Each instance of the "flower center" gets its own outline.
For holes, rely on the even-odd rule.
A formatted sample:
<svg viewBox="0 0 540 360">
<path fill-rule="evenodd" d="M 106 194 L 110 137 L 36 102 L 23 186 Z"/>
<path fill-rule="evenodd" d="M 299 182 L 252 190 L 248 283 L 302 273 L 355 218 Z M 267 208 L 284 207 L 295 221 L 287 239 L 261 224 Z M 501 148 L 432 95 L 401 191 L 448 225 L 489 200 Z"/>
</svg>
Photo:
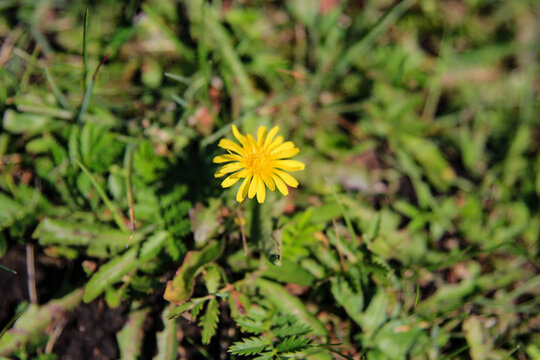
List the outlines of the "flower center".
<svg viewBox="0 0 540 360">
<path fill-rule="evenodd" d="M 267 171 L 270 166 L 271 168 L 271 159 L 267 154 L 260 151 L 255 151 L 254 153 L 250 154 L 247 160 L 247 165 L 246 167 L 250 169 L 254 174 L 259 174 Z"/>
</svg>

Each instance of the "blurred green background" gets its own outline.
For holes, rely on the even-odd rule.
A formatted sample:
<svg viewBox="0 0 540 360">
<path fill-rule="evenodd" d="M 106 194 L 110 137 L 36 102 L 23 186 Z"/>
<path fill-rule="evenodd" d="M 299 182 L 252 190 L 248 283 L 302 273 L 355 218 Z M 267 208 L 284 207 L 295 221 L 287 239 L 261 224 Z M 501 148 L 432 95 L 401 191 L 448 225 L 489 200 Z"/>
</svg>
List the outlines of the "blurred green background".
<svg viewBox="0 0 540 360">
<path fill-rule="evenodd" d="M 178 0 L 118 1 L 2 0 L 0 12 L 0 356 L 21 358 L 288 359 L 540 359 L 540 56 L 540 2 L 532 0 L 401 0 L 182 1 Z M 259 125 L 280 126 L 280 134 L 302 149 L 297 157 L 307 168 L 295 174 L 301 185 L 286 198 L 274 193 L 257 212 L 251 201 L 235 203 L 236 187 L 222 190 L 211 158 L 221 153 L 216 141 L 228 136 L 233 122 L 245 133 L 253 133 Z M 168 280 L 179 286 L 175 305 L 162 298 Z M 247 236 L 248 254 L 242 252 L 242 234 Z M 282 259 L 273 264 L 266 259 L 269 252 Z"/>
</svg>

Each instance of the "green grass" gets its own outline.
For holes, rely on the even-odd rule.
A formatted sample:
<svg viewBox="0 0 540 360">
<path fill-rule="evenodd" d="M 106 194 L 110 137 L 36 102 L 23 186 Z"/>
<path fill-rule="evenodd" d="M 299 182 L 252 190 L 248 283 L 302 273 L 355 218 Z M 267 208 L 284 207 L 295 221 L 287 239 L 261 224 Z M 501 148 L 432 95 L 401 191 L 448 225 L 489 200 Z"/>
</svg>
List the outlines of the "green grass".
<svg viewBox="0 0 540 360">
<path fill-rule="evenodd" d="M 0 7 L 0 279 L 9 286 L 26 283 L 26 272 L 11 265 L 18 247 L 34 243 L 38 264 L 55 262 L 80 271 L 78 280 L 65 276 L 59 289 L 50 295 L 46 274 L 35 305 L 23 296 L 2 303 L 0 356 L 56 358 L 65 347 L 53 313 L 60 306 L 66 319 L 85 303 L 104 302 L 112 309 L 124 309 L 121 328 L 110 336 L 122 358 L 177 358 L 178 349 L 194 357 L 342 359 L 537 359 L 540 353 L 537 321 L 540 314 L 540 87 L 540 5 L 534 1 L 310 1 L 97 1 L 88 8 L 79 2 L 5 2 Z M 301 185 L 287 197 L 271 192 L 261 208 L 235 201 L 237 186 L 223 190 L 214 176 L 218 139 L 231 137 L 231 123 L 252 134 L 258 127 L 280 125 L 280 134 L 296 143 L 307 169 L 295 174 Z M 247 234 L 248 251 L 245 257 L 241 233 Z"/>
</svg>

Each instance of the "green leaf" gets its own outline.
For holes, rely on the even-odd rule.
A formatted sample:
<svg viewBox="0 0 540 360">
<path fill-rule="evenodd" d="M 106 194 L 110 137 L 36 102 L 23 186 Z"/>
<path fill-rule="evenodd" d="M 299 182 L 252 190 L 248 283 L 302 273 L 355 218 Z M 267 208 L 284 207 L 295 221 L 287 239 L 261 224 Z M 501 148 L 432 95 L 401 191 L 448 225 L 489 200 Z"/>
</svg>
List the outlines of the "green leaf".
<svg viewBox="0 0 540 360">
<path fill-rule="evenodd" d="M 169 165 L 165 157 L 156 155 L 154 148 L 151 142 L 146 140 L 147 141 L 141 141 L 135 150 L 133 156 L 133 161 L 137 166 L 134 167 L 133 171 L 147 183 L 155 182 L 163 172 Z"/>
<path fill-rule="evenodd" d="M 308 271 L 296 263 L 284 258 L 280 267 L 274 266 L 270 266 L 262 272 L 262 276 L 286 283 L 293 283 L 305 286 L 311 286 L 315 281 L 315 277 Z"/>
<path fill-rule="evenodd" d="M 76 158 L 72 160 L 81 168 L 92 184 L 105 205 L 112 215 L 119 228 L 127 232 L 127 227 L 123 221 L 123 216 L 122 214 L 116 205 L 116 203 L 112 202 L 107 195 L 92 173 L 87 169 L 85 165 L 80 161 Z"/>
<path fill-rule="evenodd" d="M 199 324 L 202 328 L 202 344 L 209 344 L 212 336 L 215 334 L 220 313 L 217 298 L 212 298 L 209 302 L 205 314 L 201 318 Z"/>
<path fill-rule="evenodd" d="M 361 325 L 362 321 L 362 312 L 364 304 L 363 298 L 363 294 L 355 292 L 353 290 L 345 278 L 341 276 L 337 276 L 331 280 L 331 290 L 332 294 L 338 303 L 344 308 L 347 313 L 357 324 Z"/>
<path fill-rule="evenodd" d="M 293 316 L 293 320 L 289 323 L 284 324 L 284 326 L 280 326 L 273 330 L 273 334 L 277 337 L 284 338 L 289 336 L 298 335 L 302 335 L 310 333 L 313 329 L 308 325 L 307 325 L 302 322 L 298 321 L 298 319 Z"/>
<path fill-rule="evenodd" d="M 3 120 L 3 128 L 4 130 L 14 134 L 21 134 L 25 133 L 33 135 L 43 133 L 45 130 L 50 131 L 60 128 L 66 123 L 53 120 L 50 118 L 42 115 L 22 113 L 17 112 L 11 109 L 7 109 L 4 113 Z"/>
<path fill-rule="evenodd" d="M 236 342 L 227 350 L 231 353 L 237 355 L 254 355 L 259 354 L 265 350 L 269 346 L 269 342 L 266 338 L 260 337 L 251 337 L 244 340 L 240 342 Z"/>
<path fill-rule="evenodd" d="M 286 354 L 290 354 L 298 352 L 306 349 L 310 347 L 309 343 L 310 339 L 307 337 L 301 337 L 291 336 L 283 340 L 283 342 L 279 343 L 276 348 L 280 353 Z"/>
<path fill-rule="evenodd" d="M 404 147 L 418 162 L 423 168 L 430 182 L 440 190 L 446 191 L 453 182 L 455 178 L 455 172 L 448 162 L 444 157 L 437 146 L 427 139 L 402 134 L 400 139 Z"/>
<path fill-rule="evenodd" d="M 277 283 L 260 278 L 255 280 L 255 281 L 260 291 L 273 305 L 284 313 L 295 315 L 303 322 L 313 328 L 313 333 L 318 336 L 327 337 L 327 330 L 319 320 L 308 311 L 301 300 L 287 291 L 287 290 Z"/>
<path fill-rule="evenodd" d="M 254 360 L 264 360 L 275 359 L 275 355 L 273 351 L 268 351 L 270 352 L 265 352 L 260 354 L 260 355 L 253 359 Z"/>
<path fill-rule="evenodd" d="M 210 202 L 209 207 L 206 207 L 200 203 L 197 203 L 194 208 L 190 212 L 190 218 L 195 241 L 197 243 L 204 244 L 210 240 L 216 234 L 219 224 L 216 215 L 221 201 L 214 200 Z"/>
<path fill-rule="evenodd" d="M 128 316 L 128 318 L 121 330 L 117 332 L 116 336 L 120 352 L 120 356 L 122 360 L 138 359 L 141 353 L 144 337 L 143 324 L 149 312 L 149 308 L 145 308 L 137 309 L 141 305 L 137 302 L 133 302 L 132 309 Z"/>
<path fill-rule="evenodd" d="M 37 239 L 41 245 L 54 245 L 87 246 L 91 248 L 93 254 L 97 251 L 104 253 L 99 249 L 105 249 L 105 254 L 112 253 L 117 253 L 125 249 L 126 243 L 129 237 L 129 234 L 104 225 L 91 224 L 47 218 L 43 218 L 40 222 L 33 234 L 32 237 Z M 144 238 L 142 232 L 136 232 L 131 241 L 131 245 L 138 243 Z"/>
<path fill-rule="evenodd" d="M 486 347 L 483 332 L 483 327 L 486 326 L 482 324 L 477 316 L 471 316 L 464 321 L 462 326 L 465 333 L 465 337 L 469 346 L 470 350 L 470 355 L 473 360 L 481 360 L 486 359 L 486 355 L 490 349 Z"/>
<path fill-rule="evenodd" d="M 30 209 L 10 198 L 0 193 L 0 230 L 10 227 L 14 222 L 25 217 L 29 211 L 33 211 L 33 209 Z"/>
<path fill-rule="evenodd" d="M 407 354 L 413 344 L 419 337 L 423 331 L 416 326 L 407 324 L 400 320 L 395 320 L 384 324 L 374 337 L 373 342 L 380 351 L 384 354 L 383 358 L 393 360 L 399 360 L 407 358 Z"/>
<path fill-rule="evenodd" d="M 441 285 L 433 295 L 419 303 L 417 307 L 417 312 L 426 315 L 435 316 L 439 313 L 446 313 L 462 306 L 464 302 L 469 297 L 479 290 L 475 279 L 467 279 L 457 284 L 447 284 Z"/>
<path fill-rule="evenodd" d="M 360 318 L 360 324 L 363 330 L 368 336 L 373 333 L 380 327 L 387 317 L 386 312 L 386 308 L 388 304 L 388 301 L 386 293 L 383 290 L 379 289 L 371 300 L 367 308 L 364 313 Z"/>
<path fill-rule="evenodd" d="M 370 242 L 379 236 L 381 221 L 381 214 L 380 212 L 375 216 L 375 220 L 370 223 L 370 225 L 368 233 L 365 241 L 369 243 Z"/>
<path fill-rule="evenodd" d="M 137 267 L 137 260 L 136 262 L 138 247 L 131 247 L 128 251 L 121 255 L 116 257 L 101 267 L 96 274 L 94 274 L 86 286 L 83 299 L 86 303 L 90 302 L 96 298 L 110 286 L 117 282 L 126 274 Z"/>
<path fill-rule="evenodd" d="M 192 307 L 195 304 L 192 302 L 186 302 L 184 303 L 179 305 L 175 305 L 171 307 L 170 308 L 169 314 L 167 316 L 168 319 L 171 319 L 176 318 L 180 316 Z"/>
<path fill-rule="evenodd" d="M 190 298 L 193 290 L 193 282 L 196 275 L 203 266 L 217 259 L 223 251 L 224 247 L 224 243 L 222 242 L 212 241 L 203 249 L 199 251 L 190 251 L 186 254 L 182 266 L 180 267 L 172 280 L 167 282 L 164 298 L 170 302 L 178 304 L 184 302 Z"/>
<path fill-rule="evenodd" d="M 253 319 L 248 317 L 242 317 L 235 319 L 236 324 L 238 325 L 243 332 L 247 332 L 251 333 L 258 334 L 262 333 L 267 330 L 267 328 L 263 322 L 263 321 L 257 319 Z"/>
<path fill-rule="evenodd" d="M 139 259 L 137 259 L 138 250 L 138 246 L 131 247 L 128 251 L 110 261 L 101 267 L 96 274 L 94 274 L 86 286 L 83 301 L 88 302 L 93 300 L 109 287 L 120 280 L 126 274 L 142 265 L 156 255 L 159 250 L 163 247 L 168 235 L 166 232 L 162 231 L 153 235 L 143 244 Z"/>
<path fill-rule="evenodd" d="M 221 278 L 221 272 L 218 266 L 214 265 L 209 265 L 211 266 L 206 267 L 204 273 L 204 279 L 208 293 L 212 294 L 217 292 L 218 291 Z"/>
<path fill-rule="evenodd" d="M 61 320 L 63 316 L 77 306 L 80 302 L 83 293 L 81 289 L 77 289 L 60 299 L 51 300 L 47 304 L 39 306 L 35 304 L 32 304 L 26 308 L 24 312 L 16 321 L 13 327 L 4 333 L 0 339 L 0 356 L 7 356 L 20 349 L 24 349 L 24 345 L 33 340 L 42 338 L 45 334 L 45 329 L 55 320 Z"/>
<path fill-rule="evenodd" d="M 178 358 L 178 350 L 177 327 L 178 327 L 176 319 L 170 320 L 167 319 L 167 315 L 170 311 L 170 307 L 166 307 L 162 313 L 162 321 L 164 325 L 164 329 L 157 334 L 157 349 L 158 347 L 157 355 L 153 358 L 156 360 L 174 360 Z"/>
<path fill-rule="evenodd" d="M 191 315 L 193 318 L 197 318 L 200 312 L 203 308 L 206 301 L 205 299 L 202 300 L 198 299 L 195 303 L 195 299 L 193 299 L 193 306 L 191 311 Z"/>
<path fill-rule="evenodd" d="M 138 261 L 141 264 L 149 261 L 157 256 L 160 251 L 164 246 L 170 235 L 165 231 L 159 231 L 154 234 L 148 237 L 148 238 L 142 245 Z"/>
<path fill-rule="evenodd" d="M 91 123 L 85 123 L 80 134 L 80 147 L 81 162 L 85 164 L 90 170 L 100 174 L 108 170 L 112 164 L 116 163 L 119 159 L 124 147 L 123 143 L 117 141 L 116 135 L 108 129 L 108 127 Z"/>
</svg>

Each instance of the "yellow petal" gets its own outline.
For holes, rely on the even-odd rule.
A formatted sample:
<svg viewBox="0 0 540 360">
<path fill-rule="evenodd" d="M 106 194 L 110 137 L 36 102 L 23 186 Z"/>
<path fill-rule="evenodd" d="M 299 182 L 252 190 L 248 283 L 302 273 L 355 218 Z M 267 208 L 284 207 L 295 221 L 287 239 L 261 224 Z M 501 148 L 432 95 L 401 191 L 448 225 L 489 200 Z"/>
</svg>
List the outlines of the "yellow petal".
<svg viewBox="0 0 540 360">
<path fill-rule="evenodd" d="M 285 142 L 273 149 L 272 153 L 281 152 L 281 151 L 290 149 L 295 147 L 294 143 L 292 141 L 289 141 Z"/>
<path fill-rule="evenodd" d="M 257 148 L 257 144 L 255 140 L 251 134 L 247 134 L 247 139 L 248 145 L 247 147 L 251 150 L 255 149 Z"/>
<path fill-rule="evenodd" d="M 281 177 L 286 184 L 292 187 L 297 187 L 298 185 L 298 183 L 296 179 L 287 173 L 284 172 L 279 170 L 274 170 L 274 174 L 279 175 L 279 177 Z"/>
<path fill-rule="evenodd" d="M 286 171 L 297 171 L 302 170 L 305 168 L 305 164 L 299 161 L 295 160 L 278 160 L 274 161 L 274 166 L 277 168 L 282 169 Z"/>
<path fill-rule="evenodd" d="M 257 178 L 259 178 L 258 182 L 257 193 L 257 200 L 259 203 L 263 203 L 265 199 L 266 193 L 265 186 L 263 181 L 261 181 L 260 177 Z"/>
<path fill-rule="evenodd" d="M 221 155 L 214 157 L 213 162 L 216 163 L 222 163 L 234 161 L 238 161 L 238 157 L 234 155 L 228 154 L 224 155 Z"/>
<path fill-rule="evenodd" d="M 273 181 L 275 182 L 276 186 L 281 193 L 286 196 L 287 194 L 288 196 L 288 189 L 287 187 L 281 178 L 274 174 L 271 175 Z"/>
<path fill-rule="evenodd" d="M 241 177 L 238 176 L 238 172 L 234 174 L 229 176 L 221 183 L 221 185 L 223 188 L 227 188 L 235 184 Z"/>
<path fill-rule="evenodd" d="M 217 178 L 223 176 L 228 173 L 242 169 L 244 165 L 238 162 L 233 162 L 235 163 L 230 163 L 225 165 L 218 170 L 215 174 L 214 176 Z"/>
<path fill-rule="evenodd" d="M 245 198 L 247 194 L 248 188 L 250 184 L 251 180 L 251 176 L 249 176 L 245 178 L 240 187 L 237 193 L 237 195 L 236 199 L 238 202 L 242 202 Z"/>
<path fill-rule="evenodd" d="M 234 174 L 240 178 L 244 178 L 251 174 L 251 170 L 245 168 Z"/>
<path fill-rule="evenodd" d="M 285 150 L 278 152 L 273 152 L 272 157 L 275 159 L 280 159 L 289 158 L 295 155 L 299 152 L 299 148 L 295 148 Z"/>
<path fill-rule="evenodd" d="M 249 187 L 248 196 L 251 200 L 254 197 L 257 191 L 258 188 L 259 176 L 254 174 L 253 179 Z"/>
<path fill-rule="evenodd" d="M 279 126 L 274 126 L 269 132 L 266 138 L 263 146 L 266 147 L 271 143 L 277 133 L 279 129 Z"/>
<path fill-rule="evenodd" d="M 227 150 L 230 150 L 235 152 L 241 155 L 243 154 L 243 151 L 241 147 L 236 143 L 228 139 L 221 139 L 219 143 L 218 142 L 218 146 Z"/>
<path fill-rule="evenodd" d="M 283 143 L 284 139 L 282 136 L 278 136 L 270 143 L 268 147 L 268 151 L 272 152 L 271 151 L 276 148 Z"/>
<path fill-rule="evenodd" d="M 267 176 L 263 175 L 262 174 L 262 178 L 266 186 L 272 191 L 276 190 L 275 189 L 275 185 L 274 181 L 273 181 L 271 176 L 265 175 Z"/>
<path fill-rule="evenodd" d="M 262 146 L 266 132 L 266 128 L 265 126 L 261 126 L 258 128 L 257 135 L 257 143 L 259 147 Z"/>
<path fill-rule="evenodd" d="M 247 142 L 247 140 L 245 136 L 241 134 L 235 125 L 233 123 L 232 128 L 232 130 L 233 134 L 238 141 L 244 146 L 246 146 Z"/>
</svg>

